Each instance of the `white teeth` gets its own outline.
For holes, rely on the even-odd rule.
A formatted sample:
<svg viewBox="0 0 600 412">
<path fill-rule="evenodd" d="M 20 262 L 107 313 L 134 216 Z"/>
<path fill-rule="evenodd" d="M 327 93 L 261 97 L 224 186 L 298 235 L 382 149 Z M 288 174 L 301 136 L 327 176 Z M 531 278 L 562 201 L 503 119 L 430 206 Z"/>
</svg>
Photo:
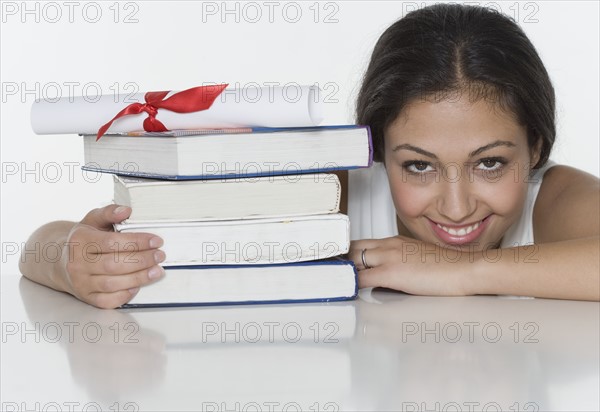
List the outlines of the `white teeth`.
<svg viewBox="0 0 600 412">
<path fill-rule="evenodd" d="M 437 226 L 446 232 L 454 236 L 464 236 L 470 233 L 478 228 L 481 222 L 478 222 L 470 226 L 461 228 L 457 230 L 455 229 L 446 227 L 439 224 L 437 224 Z"/>
</svg>

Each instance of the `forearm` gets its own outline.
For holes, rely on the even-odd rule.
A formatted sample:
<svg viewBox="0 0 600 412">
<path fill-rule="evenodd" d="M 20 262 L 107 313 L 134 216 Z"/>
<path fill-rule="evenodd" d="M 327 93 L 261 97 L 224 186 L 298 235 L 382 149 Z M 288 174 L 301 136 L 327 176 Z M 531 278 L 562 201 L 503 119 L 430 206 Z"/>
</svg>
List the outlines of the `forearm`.
<svg viewBox="0 0 600 412">
<path fill-rule="evenodd" d="M 471 280 L 474 294 L 518 295 L 548 298 L 600 301 L 600 243 L 598 237 L 593 237 L 507 249 L 493 250 L 477 253 L 468 275 Z"/>
<path fill-rule="evenodd" d="M 66 253 L 65 246 L 69 234 L 76 222 L 62 221 L 56 221 L 47 224 L 39 228 L 30 236 L 22 253 L 19 263 L 19 269 L 24 276 L 33 281 L 60 291 L 68 291 L 68 284 L 66 278 L 64 265 L 61 264 L 61 258 L 54 256 L 45 256 L 42 251 L 51 249 L 46 245 L 57 245 L 60 249 L 61 253 Z"/>
</svg>

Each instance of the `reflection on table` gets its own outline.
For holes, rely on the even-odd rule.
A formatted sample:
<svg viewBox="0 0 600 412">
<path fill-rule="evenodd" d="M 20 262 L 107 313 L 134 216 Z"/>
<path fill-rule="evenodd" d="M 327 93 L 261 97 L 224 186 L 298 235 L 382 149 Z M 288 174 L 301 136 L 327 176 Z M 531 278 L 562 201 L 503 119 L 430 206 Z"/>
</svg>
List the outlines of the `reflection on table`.
<svg viewBox="0 0 600 412">
<path fill-rule="evenodd" d="M 17 276 L 2 276 L 2 321 L 3 325 L 2 374 L 3 407 L 58 404 L 99 405 L 102 409 L 141 410 L 196 410 L 213 411 L 236 410 L 396 410 L 413 411 L 436 410 L 598 410 L 600 304 L 596 303 L 486 296 L 457 298 L 418 297 L 387 290 L 363 290 L 357 301 L 332 303 L 151 309 L 100 310 Z"/>
</svg>

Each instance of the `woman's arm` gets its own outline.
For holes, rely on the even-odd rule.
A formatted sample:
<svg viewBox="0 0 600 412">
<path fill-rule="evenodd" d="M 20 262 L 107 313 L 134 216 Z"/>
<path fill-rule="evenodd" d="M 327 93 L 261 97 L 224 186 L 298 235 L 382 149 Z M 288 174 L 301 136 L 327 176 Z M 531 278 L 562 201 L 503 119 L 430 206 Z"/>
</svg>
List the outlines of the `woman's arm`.
<svg viewBox="0 0 600 412">
<path fill-rule="evenodd" d="M 482 294 L 502 294 L 578 300 L 600 300 L 600 274 L 599 255 L 600 243 L 597 237 L 580 239 L 505 249 L 493 249 L 481 252 L 459 252 L 405 237 L 400 236 L 381 240 L 361 240 L 353 242 L 349 256 L 359 268 L 359 287 L 384 287 L 419 295 L 456 296 Z M 361 260 L 361 250 L 367 248 L 365 258 L 371 269 L 364 269 Z"/>
<path fill-rule="evenodd" d="M 600 300 L 600 187 L 598 178 L 573 168 L 562 166 L 555 166 L 546 172 L 535 206 L 533 218 L 536 245 L 528 248 L 531 254 L 529 261 L 521 265 L 517 265 L 509 260 L 502 260 L 500 271 L 486 269 L 487 265 L 480 261 L 476 269 L 477 285 L 476 293 L 523 294 L 542 297 L 587 300 Z"/>
<path fill-rule="evenodd" d="M 515 250 L 503 249 L 502 258 L 496 263 L 479 256 L 473 270 L 473 286 L 471 290 L 472 294 L 501 294 L 530 296 L 547 298 L 600 301 L 600 269 L 599 258 L 600 242 L 598 236 L 594 237 L 547 243 L 525 247 L 520 247 Z"/>
<path fill-rule="evenodd" d="M 56 244 L 61 246 L 61 254 L 64 250 L 64 246 L 70 232 L 77 223 L 68 221 L 55 221 L 42 226 L 32 233 L 28 240 L 22 253 L 19 263 L 19 269 L 24 276 L 33 281 L 59 291 L 68 291 L 69 287 L 65 280 L 65 276 L 60 259 L 49 259 L 41 254 L 41 250 L 44 250 L 44 245 Z"/>
<path fill-rule="evenodd" d="M 27 242 L 19 264 L 21 273 L 31 280 L 60 291 L 68 292 L 83 301 L 101 308 L 115 308 L 127 302 L 138 292 L 139 288 L 159 279 L 164 275 L 164 270 L 157 264 L 165 260 L 165 253 L 158 249 L 162 244 L 162 239 L 149 233 L 116 233 L 111 226 L 129 217 L 132 209 L 115 205 L 110 205 L 103 208 L 91 210 L 80 223 L 63 221 L 51 222 L 41 227 L 33 233 Z M 45 256 L 41 251 L 52 249 L 47 245 L 56 245 L 60 250 L 60 258 Z"/>
<path fill-rule="evenodd" d="M 600 300 L 600 193 L 597 178 L 574 169 L 556 166 L 548 171 L 537 199 L 534 214 L 535 245 L 513 248 L 461 253 L 401 236 L 379 240 L 360 240 L 352 243 L 350 255 L 359 268 L 360 287 L 382 286 L 414 294 L 439 295 L 505 294 L 576 300 Z M 361 252 L 365 247 L 367 263 L 374 268 L 365 270 L 362 265 Z"/>
</svg>

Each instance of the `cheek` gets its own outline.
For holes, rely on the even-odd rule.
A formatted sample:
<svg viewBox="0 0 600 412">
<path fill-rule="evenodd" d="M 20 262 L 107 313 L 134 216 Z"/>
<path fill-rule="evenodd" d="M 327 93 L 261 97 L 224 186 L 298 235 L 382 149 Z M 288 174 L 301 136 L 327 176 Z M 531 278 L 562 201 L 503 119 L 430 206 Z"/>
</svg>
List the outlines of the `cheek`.
<svg viewBox="0 0 600 412">
<path fill-rule="evenodd" d="M 499 180 L 494 182 L 483 182 L 479 184 L 477 190 L 479 201 L 485 203 L 491 210 L 495 214 L 509 218 L 516 218 L 520 216 L 524 205 L 527 191 L 527 183 L 519 181 L 512 177 L 506 176 Z"/>
<path fill-rule="evenodd" d="M 481 180 L 472 184 L 470 190 L 470 195 L 475 197 L 480 206 L 485 205 L 485 208 L 497 215 L 504 216 L 513 220 L 519 217 L 523 208 L 527 191 L 527 183 L 507 174 L 498 180 Z M 435 206 L 436 192 L 436 185 L 426 185 L 412 184 L 402 177 L 401 172 L 395 173 L 391 170 L 388 175 L 392 197 L 399 217 L 403 220 L 407 218 L 418 218 Z"/>
<path fill-rule="evenodd" d="M 400 173 L 389 175 L 390 189 L 397 213 L 401 220 L 408 218 L 416 218 L 424 214 L 424 212 L 430 208 L 434 202 L 435 197 L 435 193 L 429 188 L 417 185 L 411 184 L 404 179 Z"/>
</svg>

